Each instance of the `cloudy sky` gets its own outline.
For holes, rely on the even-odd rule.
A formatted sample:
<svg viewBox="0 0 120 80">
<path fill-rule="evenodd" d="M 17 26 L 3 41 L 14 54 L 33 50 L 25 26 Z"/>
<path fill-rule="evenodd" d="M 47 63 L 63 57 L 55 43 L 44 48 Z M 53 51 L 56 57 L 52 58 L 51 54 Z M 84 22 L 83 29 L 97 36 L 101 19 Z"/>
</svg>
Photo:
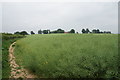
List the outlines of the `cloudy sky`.
<svg viewBox="0 0 120 80">
<path fill-rule="evenodd" d="M 2 32 L 10 32 L 14 33 L 16 31 L 20 31 L 25 30 L 29 32 L 32 30 L 32 32 L 33 30 L 36 34 L 39 29 L 45 30 L 44 29 L 56 30 L 55 29 L 61 28 L 67 31 L 68 31 L 73 28 L 80 33 L 82 28 L 89 28 L 90 30 L 94 29 L 98 29 L 103 30 L 110 31 L 114 33 L 117 33 L 118 31 L 118 3 L 116 2 L 30 2 L 17 2 L 19 3 L 13 2 L 6 2 L 1 4 L 0 5 L 0 11 L 2 8 L 2 14 L 0 12 L 0 15 L 2 15 L 2 24 Z M 0 23 L 1 25 L 1 22 Z"/>
</svg>

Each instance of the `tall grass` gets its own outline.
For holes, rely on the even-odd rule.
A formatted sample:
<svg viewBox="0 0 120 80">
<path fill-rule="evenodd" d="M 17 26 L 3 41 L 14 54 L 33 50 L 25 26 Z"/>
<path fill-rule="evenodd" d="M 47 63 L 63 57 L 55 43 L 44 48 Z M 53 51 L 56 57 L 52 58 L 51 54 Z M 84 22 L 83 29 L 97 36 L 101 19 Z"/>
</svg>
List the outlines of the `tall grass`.
<svg viewBox="0 0 120 80">
<path fill-rule="evenodd" d="M 54 78 L 87 78 L 85 77 L 94 78 L 110 78 L 114 77 L 118 78 L 118 53 L 118 36 L 114 34 L 48 34 L 44 35 L 36 35 L 26 36 L 28 37 L 17 41 L 17 44 L 15 50 L 15 55 L 18 63 L 26 68 L 30 70 L 35 74 L 41 77 L 41 76 L 47 78 L 49 77 Z"/>
<path fill-rule="evenodd" d="M 8 51 L 11 44 L 20 38 L 25 37 L 21 35 L 17 35 L 9 34 L 3 33 L 5 34 L 0 34 L 0 53 L 1 51 L 0 56 L 1 56 L 0 59 L 0 78 L 4 78 L 3 79 L 5 78 L 9 78 L 10 74 L 10 70 L 9 59 L 8 54 L 9 56 L 9 51 Z M 2 75 L 1 73 L 2 71 Z M 2 63 L 2 64 L 1 65 L 1 63 Z"/>
</svg>

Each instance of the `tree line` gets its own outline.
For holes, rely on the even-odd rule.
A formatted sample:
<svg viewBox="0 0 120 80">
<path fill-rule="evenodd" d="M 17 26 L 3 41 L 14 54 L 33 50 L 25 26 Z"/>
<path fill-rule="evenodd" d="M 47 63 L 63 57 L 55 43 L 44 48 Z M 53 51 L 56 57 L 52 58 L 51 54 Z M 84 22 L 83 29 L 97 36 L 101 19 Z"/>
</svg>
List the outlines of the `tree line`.
<svg viewBox="0 0 120 80">
<path fill-rule="evenodd" d="M 19 35 L 8 33 L 0 33 L 2 36 L 2 41 L 7 40 L 14 39 L 23 38 L 27 36 L 21 35 L 19 33 Z"/>
<path fill-rule="evenodd" d="M 101 31 L 98 29 L 93 29 L 91 32 L 87 27 L 86 29 L 82 29 L 82 33 L 104 33 L 111 34 L 111 31 Z"/>
<path fill-rule="evenodd" d="M 50 29 L 44 30 L 40 30 L 42 29 L 38 30 L 38 34 L 50 34 L 55 33 L 53 34 L 60 33 L 77 33 L 77 34 L 79 33 L 74 31 L 76 30 L 74 29 L 69 30 L 71 31 L 65 32 L 65 30 L 61 29 L 59 29 L 52 31 L 48 30 Z M 109 31 L 101 31 L 98 29 L 93 29 L 91 32 L 87 27 L 86 29 L 82 29 L 81 32 L 84 34 L 85 33 L 89 34 L 87 33 L 104 33 L 111 34 L 111 32 Z M 18 31 L 13 34 L 28 35 L 29 35 L 26 31 L 22 31 L 20 32 Z M 31 31 L 30 34 L 35 34 L 35 32 L 33 31 Z"/>
<path fill-rule="evenodd" d="M 50 29 L 44 30 L 40 30 L 42 29 L 38 30 L 38 34 L 46 34 L 59 33 L 75 33 L 75 30 L 73 29 L 69 30 L 71 31 L 65 32 L 65 30 L 61 29 L 59 29 L 52 31 L 48 30 Z M 20 32 L 18 31 L 13 34 L 15 34 L 28 35 L 27 31 L 22 31 Z M 30 34 L 35 34 L 35 32 L 33 31 L 31 31 Z"/>
</svg>

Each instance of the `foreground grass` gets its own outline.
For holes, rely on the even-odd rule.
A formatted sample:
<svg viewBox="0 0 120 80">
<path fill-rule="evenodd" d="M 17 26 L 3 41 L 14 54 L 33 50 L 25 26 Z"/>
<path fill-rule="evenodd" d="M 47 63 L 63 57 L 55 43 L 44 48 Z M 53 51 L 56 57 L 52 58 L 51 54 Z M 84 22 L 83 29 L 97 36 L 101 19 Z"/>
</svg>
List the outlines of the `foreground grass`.
<svg viewBox="0 0 120 80">
<path fill-rule="evenodd" d="M 8 55 L 9 55 L 9 51 L 8 51 L 11 44 L 20 38 L 24 37 L 22 35 L 13 35 L 11 34 L 10 36 L 9 34 L 3 34 L 1 35 L 0 41 L 2 41 L 0 42 L 0 45 L 3 45 L 0 48 L 2 54 L 0 54 L 2 56 L 2 68 L 0 68 L 0 69 L 2 69 L 2 73 L 1 76 L 2 78 L 9 78 L 10 74 L 9 58 Z M 1 67 L 1 66 L 0 66 Z"/>
<path fill-rule="evenodd" d="M 17 62 L 22 65 L 26 68 L 30 69 L 32 72 L 39 76 L 45 77 L 60 78 L 84 78 L 88 77 L 93 78 L 114 78 L 112 77 L 118 78 L 118 53 L 118 36 L 113 34 L 51 34 L 47 35 L 36 35 L 28 36 L 28 37 L 17 41 L 17 44 L 15 50 L 15 55 L 17 59 Z"/>
<path fill-rule="evenodd" d="M 2 34 L 0 34 L 0 79 L 2 79 Z"/>
<path fill-rule="evenodd" d="M 8 59 L 9 52 L 8 52 L 10 44 L 16 40 L 6 40 L 2 42 L 2 49 L 3 47 L 2 54 L 2 78 L 9 78 L 10 72 L 9 61 L 9 57 Z"/>
</svg>

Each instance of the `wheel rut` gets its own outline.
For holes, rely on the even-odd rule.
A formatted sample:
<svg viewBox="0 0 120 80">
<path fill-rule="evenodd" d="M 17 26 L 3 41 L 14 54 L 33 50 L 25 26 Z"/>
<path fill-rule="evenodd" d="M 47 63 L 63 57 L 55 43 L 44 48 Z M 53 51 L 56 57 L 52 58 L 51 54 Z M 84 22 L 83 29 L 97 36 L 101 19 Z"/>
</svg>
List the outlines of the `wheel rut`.
<svg viewBox="0 0 120 80">
<path fill-rule="evenodd" d="M 28 70 L 24 68 L 16 63 L 16 59 L 14 55 L 14 51 L 16 42 L 15 42 L 11 44 L 9 48 L 9 59 L 10 69 L 11 69 L 9 78 L 37 78 L 37 76 L 33 74 Z"/>
</svg>

